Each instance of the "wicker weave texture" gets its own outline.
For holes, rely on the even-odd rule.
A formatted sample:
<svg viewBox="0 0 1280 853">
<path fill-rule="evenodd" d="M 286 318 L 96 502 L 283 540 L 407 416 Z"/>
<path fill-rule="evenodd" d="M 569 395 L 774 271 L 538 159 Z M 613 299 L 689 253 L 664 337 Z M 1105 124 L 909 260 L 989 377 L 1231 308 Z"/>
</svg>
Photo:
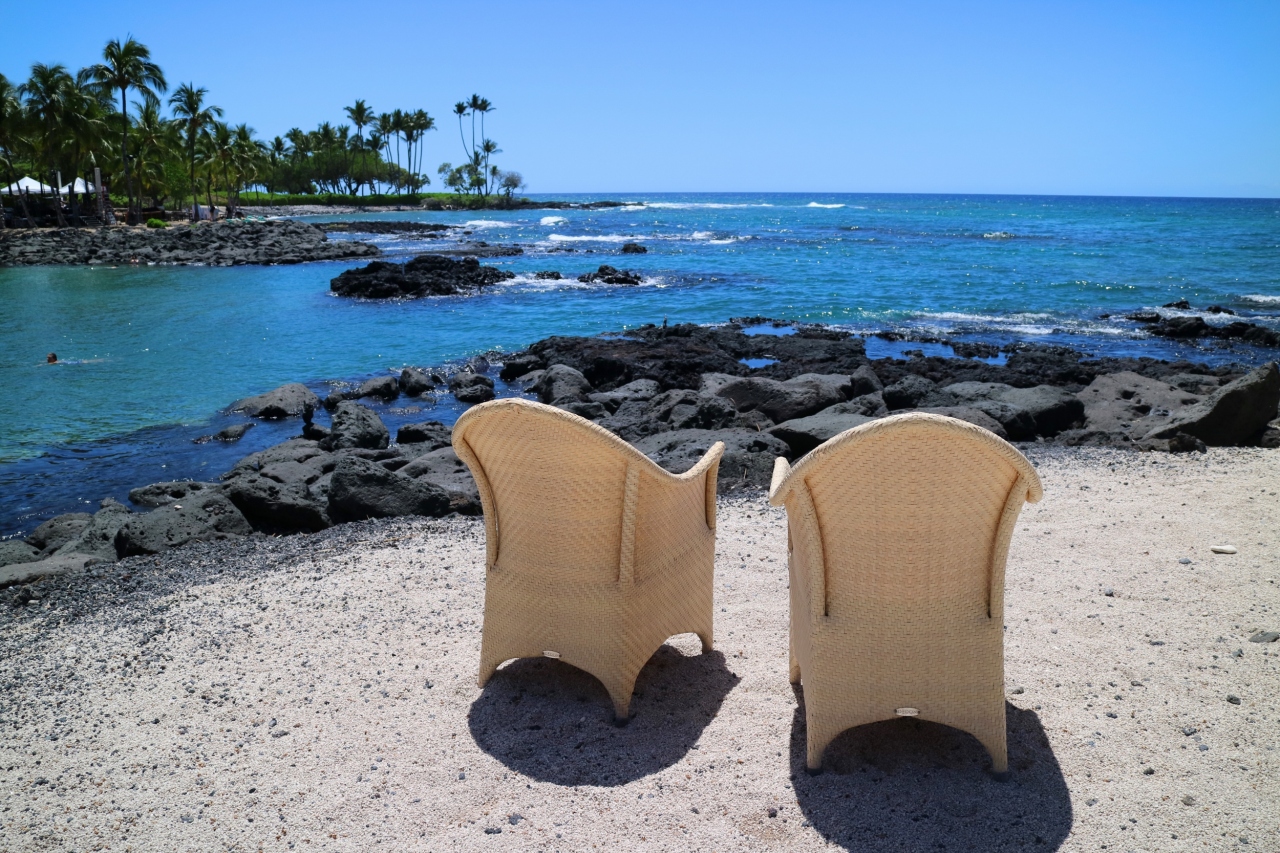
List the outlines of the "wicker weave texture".
<svg viewBox="0 0 1280 853">
<path fill-rule="evenodd" d="M 1034 468 L 1015 448 L 984 429 L 950 418 L 916 412 L 875 421 L 835 436 L 789 469 L 785 460 L 778 460 L 769 500 L 787 507 L 790 547 L 792 681 L 803 681 L 807 728 L 807 764 L 819 769 L 825 748 L 844 729 L 908 714 L 971 732 L 989 750 L 996 773 L 1007 771 L 1003 665 L 1003 587 L 1009 541 L 1023 503 L 1039 501 L 1043 490 Z"/>
<path fill-rule="evenodd" d="M 473 473 L 479 487 L 486 523 L 486 593 L 479 682 L 483 687 L 499 665 L 508 659 L 552 655 L 597 677 L 610 693 L 618 719 L 627 719 L 634 682 L 645 663 L 670 635 L 697 632 L 706 651 L 713 643 L 713 584 L 716 474 L 725 446 L 718 441 L 694 467 L 680 476 L 665 471 L 620 438 L 577 415 L 526 400 L 505 399 L 474 406 L 459 419 L 453 431 L 453 447 Z"/>
</svg>

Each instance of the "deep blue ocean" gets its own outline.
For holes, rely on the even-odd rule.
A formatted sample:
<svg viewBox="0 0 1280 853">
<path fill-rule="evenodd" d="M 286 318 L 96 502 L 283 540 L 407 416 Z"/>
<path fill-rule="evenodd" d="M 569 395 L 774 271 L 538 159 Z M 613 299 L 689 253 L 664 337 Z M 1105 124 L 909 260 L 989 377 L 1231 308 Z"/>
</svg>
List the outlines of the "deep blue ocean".
<svg viewBox="0 0 1280 853">
<path fill-rule="evenodd" d="M 291 381 L 304 381 L 324 396 L 333 381 L 352 381 L 413 365 L 438 366 L 489 350 L 514 350 L 551 334 L 593 334 L 655 322 L 717 323 L 749 314 L 835 324 L 863 333 L 892 330 L 1004 344 L 1018 340 L 1071 345 L 1093 355 L 1134 355 L 1257 364 L 1275 353 L 1172 342 L 1146 336 L 1138 325 L 1113 315 L 1187 298 L 1196 310 L 1217 303 L 1254 321 L 1280 329 L 1280 200 L 1236 200 L 974 196 L 765 194 L 616 196 L 626 207 L 597 210 L 371 214 L 366 217 L 466 224 L 472 239 L 522 244 L 524 255 L 485 261 L 515 271 L 518 277 L 477 297 L 374 303 L 338 299 L 329 294 L 329 280 L 353 262 L 274 267 L 10 268 L 0 272 L 0 536 L 28 530 L 55 513 L 96 507 L 99 498 L 162 479 L 213 478 L 243 455 L 296 434 L 298 423 L 258 424 L 239 445 L 193 444 L 190 440 L 242 419 L 221 413 L 233 400 Z M 437 404 L 401 401 L 382 411 L 389 424 L 457 417 L 456 405 L 446 395 Z M 642 272 L 644 283 L 629 287 L 582 285 L 575 278 L 605 263 Z M 441 241 L 360 236 L 401 257 L 429 250 Z M 878 358 L 911 347 L 871 338 L 868 354 Z M 647 255 L 619 255 L 627 240 L 647 246 Z M 559 270 L 565 281 L 537 281 L 538 270 Z M 78 363 L 43 366 L 47 351 Z"/>
</svg>

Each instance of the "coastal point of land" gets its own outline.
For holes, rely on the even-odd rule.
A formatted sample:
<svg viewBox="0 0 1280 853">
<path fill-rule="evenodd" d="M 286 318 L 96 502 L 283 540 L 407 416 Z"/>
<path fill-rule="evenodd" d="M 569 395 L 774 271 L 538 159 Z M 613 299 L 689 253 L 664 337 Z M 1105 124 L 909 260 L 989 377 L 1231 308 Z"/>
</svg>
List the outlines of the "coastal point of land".
<svg viewBox="0 0 1280 853">
<path fill-rule="evenodd" d="M 312 536 L 256 537 L 195 545 L 0 592 L 0 652 L 7 661 L 0 757 L 6 845 L 29 850 L 326 849 L 826 850 L 1095 850 L 1268 850 L 1280 847 L 1274 816 L 1280 785 L 1274 742 L 1280 687 L 1277 611 L 1280 455 L 1267 450 L 1214 448 L 1202 455 L 1137 454 L 1106 449 L 1030 447 L 1046 490 L 1043 502 L 1025 509 L 1011 544 L 1005 617 L 1010 783 L 995 782 L 981 745 L 963 733 L 914 719 L 848 730 L 830 747 L 822 776 L 804 774 L 804 694 L 787 683 L 786 518 L 757 495 L 720 500 L 716 567 L 715 650 L 702 655 L 693 636 L 672 637 L 640 673 L 630 726 L 616 729 L 605 689 L 589 675 L 547 658 L 510 662 L 483 690 L 476 687 L 484 584 L 483 523 L 475 518 L 381 520 L 345 525 Z"/>
<path fill-rule="evenodd" d="M 295 264 L 309 261 L 369 258 L 381 254 L 377 246 L 353 240 L 329 241 L 324 230 L 310 224 L 291 220 L 253 221 L 231 221 L 193 225 L 179 224 L 163 228 L 124 227 L 39 229 L 11 229 L 0 231 L 0 266 L 161 264 L 166 265 L 202 264 L 212 266 Z"/>
</svg>

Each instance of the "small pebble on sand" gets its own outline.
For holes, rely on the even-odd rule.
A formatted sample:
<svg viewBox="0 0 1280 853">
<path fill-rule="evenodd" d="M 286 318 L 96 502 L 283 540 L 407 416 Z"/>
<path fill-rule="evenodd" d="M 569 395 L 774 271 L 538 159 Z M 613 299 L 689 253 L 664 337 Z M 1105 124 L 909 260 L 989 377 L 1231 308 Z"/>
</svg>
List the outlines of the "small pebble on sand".
<svg viewBox="0 0 1280 853">
<path fill-rule="evenodd" d="M 1228 555 L 1237 553 L 1237 548 L 1230 545 L 1214 545 L 1209 549 L 1216 554 L 1223 554 Z"/>
</svg>

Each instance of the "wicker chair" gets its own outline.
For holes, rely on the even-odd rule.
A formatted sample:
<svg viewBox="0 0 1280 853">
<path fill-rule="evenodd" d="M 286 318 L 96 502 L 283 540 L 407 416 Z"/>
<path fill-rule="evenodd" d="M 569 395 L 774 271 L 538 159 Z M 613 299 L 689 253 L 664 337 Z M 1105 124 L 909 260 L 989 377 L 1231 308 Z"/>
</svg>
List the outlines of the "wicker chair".
<svg viewBox="0 0 1280 853">
<path fill-rule="evenodd" d="M 1024 501 L 1038 502 L 1043 490 L 1035 469 L 1019 451 L 988 431 L 956 419 L 913 412 L 874 421 L 836 435 L 789 468 L 785 458 L 776 460 L 769 501 L 787 508 L 789 535 L 791 682 L 803 681 L 809 771 L 819 772 L 826 747 L 844 729 L 899 716 L 917 716 L 970 732 L 989 750 L 996 775 L 1007 775 L 1003 655 L 1004 576 L 1010 538 Z"/>
<path fill-rule="evenodd" d="M 558 658 L 597 677 L 609 692 L 619 724 L 626 721 L 635 680 L 645 663 L 670 635 L 695 632 L 708 652 L 713 643 L 713 580 L 717 471 L 725 446 L 718 441 L 692 469 L 679 476 L 667 472 L 620 438 L 575 414 L 522 399 L 503 399 L 474 406 L 459 419 L 453 431 L 453 447 L 475 476 L 483 507 L 486 529 L 486 589 L 479 683 L 482 688 L 502 662 L 515 658 L 543 656 Z"/>
</svg>

